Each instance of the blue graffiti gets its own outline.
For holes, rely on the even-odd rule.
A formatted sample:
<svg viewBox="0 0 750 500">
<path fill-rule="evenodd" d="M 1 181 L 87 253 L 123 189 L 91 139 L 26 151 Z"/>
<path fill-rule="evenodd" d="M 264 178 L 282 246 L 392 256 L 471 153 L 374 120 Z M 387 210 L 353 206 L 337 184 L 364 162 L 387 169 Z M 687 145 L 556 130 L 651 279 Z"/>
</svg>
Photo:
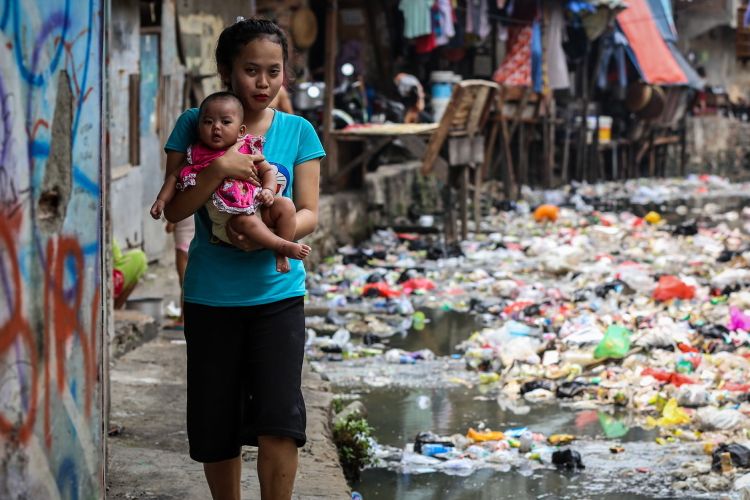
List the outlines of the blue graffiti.
<svg viewBox="0 0 750 500">
<path fill-rule="evenodd" d="M 63 498 L 68 498 L 72 500 L 78 500 L 79 496 L 78 485 L 78 474 L 76 465 L 70 457 L 66 457 L 60 465 L 56 478 L 56 482 L 60 493 Z M 69 495 L 65 495 L 66 491 L 69 491 Z"/>
<path fill-rule="evenodd" d="M 54 30 L 61 27 L 61 34 L 48 69 L 50 73 L 55 72 L 62 56 L 69 26 L 70 12 L 70 0 L 65 1 L 64 12 L 57 12 L 50 15 L 45 22 L 37 38 L 32 55 L 31 68 L 27 67 L 24 55 L 22 51 L 23 42 L 21 38 L 22 32 L 20 25 L 20 12 L 21 8 L 17 1 L 11 0 L 10 8 L 13 14 L 14 44 L 14 50 L 18 67 L 24 80 L 32 86 L 42 86 L 45 80 L 42 72 L 36 73 L 40 55 L 45 39 L 51 35 Z"/>
<path fill-rule="evenodd" d="M 50 144 L 45 141 L 36 140 L 31 142 L 29 147 L 31 156 L 39 158 L 48 158 L 50 151 Z"/>
<path fill-rule="evenodd" d="M 90 0 L 89 5 L 88 24 L 89 28 L 87 32 L 86 48 L 84 54 L 84 68 L 80 86 L 81 90 L 81 95 L 78 100 L 75 118 L 74 118 L 72 130 L 73 144 L 75 144 L 80 116 L 84 101 L 83 97 L 86 92 L 86 88 L 88 77 L 89 66 L 91 53 L 90 52 L 92 40 L 92 33 L 95 27 L 93 22 L 94 0 Z M 98 190 L 96 195 L 98 197 Z"/>
<path fill-rule="evenodd" d="M 3 13 L 1 17 L 0 15 L 0 30 L 4 31 L 7 25 L 8 19 L 9 19 L 10 7 L 10 0 L 6 0 L 4 3 L 3 8 Z"/>
<path fill-rule="evenodd" d="M 72 172 L 73 179 L 77 186 L 82 188 L 86 192 L 90 194 L 95 197 L 99 197 L 100 189 L 99 183 L 92 180 L 75 164 L 73 167 L 73 174 Z"/>
<path fill-rule="evenodd" d="M 76 379 L 72 379 L 72 380 L 68 382 L 69 390 L 70 393 L 72 398 L 76 404 L 77 405 L 79 404 L 78 399 L 77 381 Z M 79 337 L 75 337 L 76 341 Z"/>
</svg>

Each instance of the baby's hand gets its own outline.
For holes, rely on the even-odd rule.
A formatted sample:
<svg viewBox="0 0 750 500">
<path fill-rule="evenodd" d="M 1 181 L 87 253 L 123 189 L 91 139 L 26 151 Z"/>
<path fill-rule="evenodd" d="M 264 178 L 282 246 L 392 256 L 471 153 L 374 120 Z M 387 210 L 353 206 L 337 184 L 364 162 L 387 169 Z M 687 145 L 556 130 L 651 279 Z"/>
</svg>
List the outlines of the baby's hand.
<svg viewBox="0 0 750 500">
<path fill-rule="evenodd" d="M 269 207 L 273 204 L 274 200 L 274 196 L 270 188 L 264 188 L 257 194 L 257 200 L 264 206 Z"/>
<path fill-rule="evenodd" d="M 152 206 L 150 210 L 150 213 L 153 219 L 158 220 L 160 219 L 162 214 L 165 207 L 165 200 L 157 199 Z"/>
</svg>

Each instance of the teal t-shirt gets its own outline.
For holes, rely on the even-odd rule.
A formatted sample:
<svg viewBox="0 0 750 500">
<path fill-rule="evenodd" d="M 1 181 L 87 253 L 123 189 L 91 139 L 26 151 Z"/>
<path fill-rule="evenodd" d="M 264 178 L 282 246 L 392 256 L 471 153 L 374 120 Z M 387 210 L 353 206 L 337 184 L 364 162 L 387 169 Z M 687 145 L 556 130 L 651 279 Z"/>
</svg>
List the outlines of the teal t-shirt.
<svg viewBox="0 0 750 500">
<path fill-rule="evenodd" d="M 189 247 L 189 256 L 184 283 L 184 301 L 212 306 L 249 306 L 270 303 L 289 298 L 305 295 L 305 270 L 301 260 L 290 259 L 291 269 L 288 273 L 277 273 L 273 251 L 267 250 L 247 252 L 223 244 L 211 243 L 211 222 L 204 207 L 197 211 L 195 216 L 196 234 Z M 264 157 L 279 170 L 280 195 L 293 199 L 292 190 L 295 170 L 301 163 L 326 156 L 321 143 L 312 125 L 303 118 L 276 110 L 270 127 L 265 136 L 266 140 L 263 150 Z M 189 146 L 198 141 L 198 108 L 193 108 L 185 111 L 178 119 L 164 149 L 170 151 L 186 152 Z"/>
</svg>

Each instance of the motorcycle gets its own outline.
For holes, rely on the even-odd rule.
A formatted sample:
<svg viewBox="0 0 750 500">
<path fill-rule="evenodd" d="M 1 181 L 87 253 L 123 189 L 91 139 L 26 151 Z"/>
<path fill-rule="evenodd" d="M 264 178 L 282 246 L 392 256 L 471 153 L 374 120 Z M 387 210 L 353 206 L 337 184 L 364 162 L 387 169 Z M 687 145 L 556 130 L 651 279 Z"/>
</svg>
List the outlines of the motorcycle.
<svg viewBox="0 0 750 500">
<path fill-rule="evenodd" d="M 362 79 L 354 76 L 354 68 L 352 64 L 346 63 L 341 66 L 340 71 L 343 76 L 339 85 L 333 89 L 334 107 L 332 114 L 334 129 L 339 130 L 351 125 L 373 122 L 402 122 L 405 111 L 404 105 L 375 92 L 368 92 Z M 312 123 L 321 134 L 323 130 L 323 118 L 325 82 L 314 81 L 297 83 L 293 96 L 293 104 L 296 112 Z"/>
</svg>

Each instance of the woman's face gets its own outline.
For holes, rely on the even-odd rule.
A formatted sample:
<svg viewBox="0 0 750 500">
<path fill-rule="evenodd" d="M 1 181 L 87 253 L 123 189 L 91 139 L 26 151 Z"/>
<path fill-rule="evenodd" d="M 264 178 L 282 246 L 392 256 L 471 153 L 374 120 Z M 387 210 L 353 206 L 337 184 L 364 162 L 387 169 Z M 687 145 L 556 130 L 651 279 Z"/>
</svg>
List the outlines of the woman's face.
<svg viewBox="0 0 750 500">
<path fill-rule="evenodd" d="M 248 43 L 242 47 L 233 62 L 233 66 L 229 75 L 222 74 L 222 79 L 229 82 L 231 89 L 240 99 L 246 112 L 259 111 L 265 109 L 276 96 L 283 82 L 284 74 L 284 67 L 283 54 L 281 45 L 266 38 L 259 38 Z"/>
</svg>

